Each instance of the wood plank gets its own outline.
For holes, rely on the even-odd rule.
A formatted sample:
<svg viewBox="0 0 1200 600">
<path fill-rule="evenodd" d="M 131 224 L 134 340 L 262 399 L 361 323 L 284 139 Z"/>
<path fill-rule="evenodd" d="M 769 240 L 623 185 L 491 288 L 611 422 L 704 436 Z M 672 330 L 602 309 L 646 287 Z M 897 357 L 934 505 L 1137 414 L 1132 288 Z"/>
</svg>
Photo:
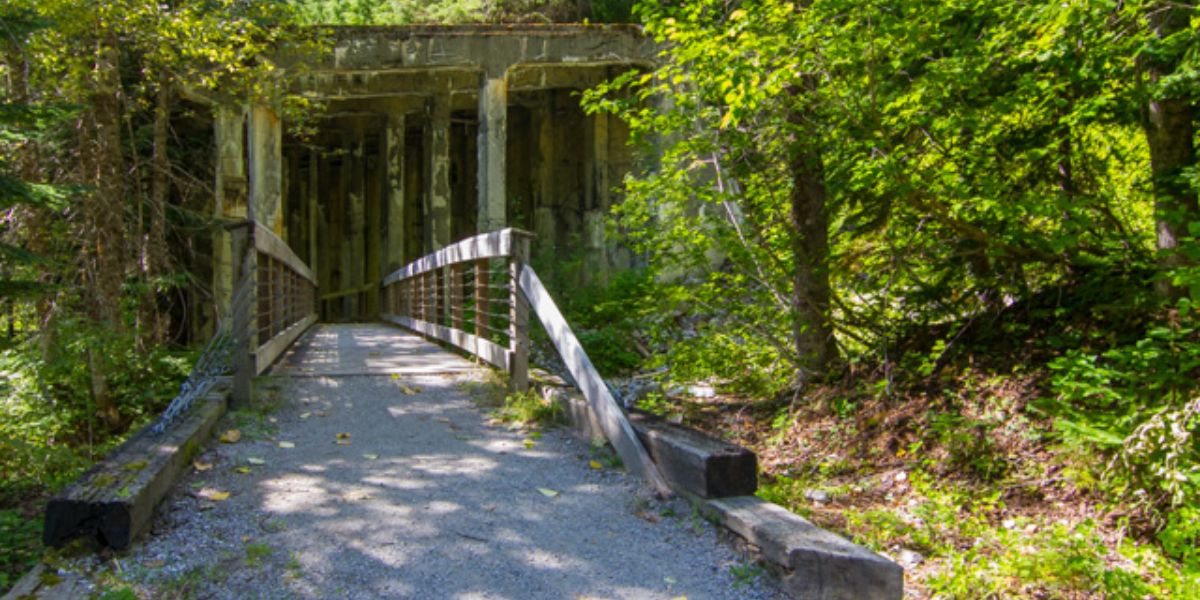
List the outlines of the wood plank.
<svg viewBox="0 0 1200 600">
<path fill-rule="evenodd" d="M 148 426 L 132 437 L 51 500 L 46 506 L 43 535 L 45 545 L 58 547 L 77 537 L 90 536 L 102 544 L 118 550 L 126 548 L 149 525 L 154 508 L 166 494 L 187 464 L 209 436 L 226 407 L 228 391 L 219 385 L 199 400 L 192 410 L 162 435 L 155 435 Z"/>
<path fill-rule="evenodd" d="M 267 342 L 261 345 L 255 350 L 256 374 L 261 374 L 274 363 L 277 358 L 302 334 L 318 320 L 315 313 L 309 315 L 302 320 L 285 329 Z"/>
<path fill-rule="evenodd" d="M 500 369 L 509 371 L 511 362 L 511 355 L 508 349 L 489 340 L 458 330 L 408 317 L 396 315 L 381 315 L 382 319 L 426 336 L 455 346 L 482 359 L 486 362 Z"/>
<path fill-rule="evenodd" d="M 532 268 L 526 267 L 520 273 L 520 287 L 540 320 L 572 376 L 599 419 L 605 435 L 625 464 L 632 472 L 650 482 L 660 496 L 669 498 L 672 494 L 670 488 L 638 438 L 636 433 L 563 317 L 560 311 Z"/>
<path fill-rule="evenodd" d="M 456 263 L 492 258 L 502 258 L 510 255 L 514 236 L 533 237 L 530 233 L 514 228 L 513 227 L 476 236 L 458 242 L 419 259 L 393 272 L 383 279 L 383 285 L 408 278 Z"/>
<path fill-rule="evenodd" d="M 634 412 L 628 415 L 632 425 L 666 480 L 673 488 L 705 499 L 712 498 L 753 495 L 757 487 L 757 461 L 754 453 L 740 446 L 715 438 L 695 429 L 664 421 L 651 415 Z"/>
<path fill-rule="evenodd" d="M 279 260 L 308 280 L 316 286 L 317 283 L 312 271 L 295 253 L 285 242 L 268 229 L 260 224 L 256 223 L 254 234 L 255 247 L 259 251 L 267 254 Z"/>
</svg>

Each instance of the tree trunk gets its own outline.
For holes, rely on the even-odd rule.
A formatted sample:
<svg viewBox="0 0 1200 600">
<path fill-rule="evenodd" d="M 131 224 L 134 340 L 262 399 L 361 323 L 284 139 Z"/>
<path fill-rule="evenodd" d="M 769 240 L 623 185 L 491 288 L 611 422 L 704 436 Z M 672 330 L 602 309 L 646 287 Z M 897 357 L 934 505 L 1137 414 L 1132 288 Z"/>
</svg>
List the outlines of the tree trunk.
<svg viewBox="0 0 1200 600">
<path fill-rule="evenodd" d="M 1196 156 L 1194 144 L 1194 108 L 1186 97 L 1176 95 L 1165 97 L 1152 96 L 1144 113 L 1143 125 L 1149 148 L 1155 200 L 1155 213 L 1158 249 L 1162 266 L 1168 269 L 1186 264 L 1186 259 L 1177 251 L 1180 239 L 1188 235 L 1187 227 L 1190 222 L 1200 221 L 1200 205 L 1195 194 L 1181 176 L 1183 169 L 1195 164 Z M 1188 28 L 1194 9 L 1182 4 L 1161 4 L 1154 7 L 1148 18 L 1148 25 L 1153 35 L 1161 39 Z M 1163 78 L 1173 73 L 1179 62 L 1179 57 L 1151 57 L 1142 63 L 1142 68 L 1152 88 Z M 1160 285 L 1160 292 L 1170 298 L 1182 292 L 1165 282 Z"/>
<path fill-rule="evenodd" d="M 82 256 L 87 284 L 84 288 L 91 319 L 100 330 L 119 333 L 124 329 L 121 310 L 121 287 L 124 279 L 127 254 L 126 248 L 123 173 L 120 133 L 121 103 L 116 47 L 114 42 L 108 40 L 97 42 L 93 78 L 95 89 L 84 117 L 81 162 L 86 170 L 85 178 L 95 191 L 81 204 L 80 237 L 85 246 Z M 107 427 L 115 429 L 120 426 L 120 414 L 106 381 L 108 367 L 104 351 L 94 350 L 89 353 L 93 395 L 98 414 Z"/>
<path fill-rule="evenodd" d="M 166 211 L 169 188 L 168 174 L 170 166 L 168 153 L 171 89 L 170 83 L 164 81 L 159 88 L 154 116 L 152 170 L 149 225 L 143 261 L 148 286 L 146 308 L 150 325 L 149 338 L 152 343 L 160 344 L 165 341 L 169 326 L 169 314 L 160 309 L 154 285 L 167 272 L 168 264 L 166 237 Z"/>
<path fill-rule="evenodd" d="M 829 256 L 827 197 L 822 161 L 815 134 L 800 109 L 792 109 L 787 119 L 793 130 L 789 146 L 789 165 L 792 181 L 790 196 L 790 218 L 793 229 L 792 252 L 795 265 L 793 284 L 793 335 L 799 361 L 800 383 L 804 384 L 824 374 L 837 355 L 830 317 L 830 287 L 828 265 Z M 800 92 L 792 90 L 793 99 Z"/>
</svg>

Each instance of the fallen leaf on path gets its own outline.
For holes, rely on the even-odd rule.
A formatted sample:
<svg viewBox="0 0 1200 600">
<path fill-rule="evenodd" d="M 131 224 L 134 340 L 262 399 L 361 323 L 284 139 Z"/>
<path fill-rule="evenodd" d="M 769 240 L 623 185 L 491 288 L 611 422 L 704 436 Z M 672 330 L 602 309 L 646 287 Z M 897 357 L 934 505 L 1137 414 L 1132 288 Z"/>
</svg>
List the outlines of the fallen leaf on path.
<svg viewBox="0 0 1200 600">
<path fill-rule="evenodd" d="M 300 419 L 305 420 L 303 419 L 307 419 L 313 414 L 310 412 L 304 412 L 299 415 Z"/>
<path fill-rule="evenodd" d="M 344 432 L 340 432 L 335 435 L 336 439 L 349 439 L 351 436 L 351 434 Z"/>
<path fill-rule="evenodd" d="M 255 465 L 263 465 L 267 463 L 264 459 L 256 457 L 248 457 L 246 460 L 248 464 Z"/>
<path fill-rule="evenodd" d="M 268 416 L 268 421 L 273 424 L 279 423 L 277 418 L 273 416 Z"/>
<path fill-rule="evenodd" d="M 551 489 L 545 488 L 537 488 L 539 492 L 543 495 L 547 497 L 555 497 L 559 495 L 559 492 Z"/>
<path fill-rule="evenodd" d="M 349 440 L 335 440 L 335 444 L 338 445 L 346 446 L 351 445 L 351 441 Z"/>
<path fill-rule="evenodd" d="M 599 470 L 603 469 L 603 465 L 597 461 L 592 459 L 589 463 L 590 468 L 594 470 Z"/>
<path fill-rule="evenodd" d="M 371 497 L 369 492 L 358 490 L 360 491 L 354 491 L 348 492 L 342 495 L 342 498 L 347 501 L 356 501 L 370 499 Z"/>
<path fill-rule="evenodd" d="M 420 388 L 413 388 L 406 385 L 402 385 L 401 388 L 402 393 L 409 396 L 414 395 L 420 392 Z"/>
<path fill-rule="evenodd" d="M 251 468 L 247 466 L 241 466 L 234 469 L 235 472 L 241 474 L 248 474 L 252 472 Z"/>
<path fill-rule="evenodd" d="M 319 417 L 325 417 L 328 415 L 327 411 L 316 411 L 314 414 Z"/>
<path fill-rule="evenodd" d="M 238 442 L 241 438 L 241 432 L 236 429 L 229 429 L 219 436 L 219 442 L 231 444 Z"/>
<path fill-rule="evenodd" d="M 295 448 L 295 444 L 291 442 L 285 441 L 281 441 L 277 444 L 279 448 L 288 449 Z"/>
<path fill-rule="evenodd" d="M 391 375 L 391 379 L 395 380 L 399 380 L 400 378 L 399 374 L 395 373 L 392 373 Z"/>
<path fill-rule="evenodd" d="M 201 498 L 216 502 L 224 501 L 230 498 L 231 494 L 227 491 L 222 491 L 211 488 L 202 488 L 196 495 Z"/>
<path fill-rule="evenodd" d="M 199 472 L 207 471 L 212 469 L 214 465 L 211 463 L 202 462 L 198 460 L 193 460 L 192 464 L 195 470 Z"/>
<path fill-rule="evenodd" d="M 243 543 L 247 543 L 250 541 L 251 537 L 252 536 L 247 535 L 243 535 L 242 537 L 242 541 Z"/>
<path fill-rule="evenodd" d="M 536 443 L 531 439 L 527 439 L 523 442 L 526 449 L 531 449 L 535 447 Z"/>
<path fill-rule="evenodd" d="M 362 455 L 365 459 L 370 460 L 375 460 L 379 458 L 378 454 L 370 453 L 365 453 Z"/>
<path fill-rule="evenodd" d="M 335 434 L 335 443 L 338 445 L 350 445 L 351 443 L 350 439 L 351 435 L 348 433 L 343 432 Z"/>
<path fill-rule="evenodd" d="M 677 580 L 674 578 L 669 576 L 665 576 L 663 581 L 669 585 L 673 585 L 677 583 Z"/>
</svg>

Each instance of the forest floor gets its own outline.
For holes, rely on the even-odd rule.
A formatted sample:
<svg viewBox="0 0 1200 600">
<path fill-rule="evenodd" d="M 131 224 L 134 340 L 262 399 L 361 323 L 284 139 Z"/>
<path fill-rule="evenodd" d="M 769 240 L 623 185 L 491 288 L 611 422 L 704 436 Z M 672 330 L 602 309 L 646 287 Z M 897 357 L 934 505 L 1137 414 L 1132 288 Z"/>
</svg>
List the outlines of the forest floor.
<svg viewBox="0 0 1200 600">
<path fill-rule="evenodd" d="M 865 389 L 861 386 L 826 385 L 801 396 L 772 403 L 732 397 L 692 398 L 682 402 L 684 422 L 755 450 L 762 470 L 759 495 L 888 556 L 906 568 L 906 596 L 954 598 L 1020 597 L 1024 598 L 1163 597 L 1200 597 L 1200 591 L 1179 585 L 1177 565 L 1154 550 L 1152 527 L 1145 514 L 1094 491 L 1095 456 L 1075 456 L 1052 441 L 1052 422 L 1030 406 L 1045 393 L 1043 372 L 998 374 L 969 366 L 926 387 L 904 390 Z"/>
</svg>

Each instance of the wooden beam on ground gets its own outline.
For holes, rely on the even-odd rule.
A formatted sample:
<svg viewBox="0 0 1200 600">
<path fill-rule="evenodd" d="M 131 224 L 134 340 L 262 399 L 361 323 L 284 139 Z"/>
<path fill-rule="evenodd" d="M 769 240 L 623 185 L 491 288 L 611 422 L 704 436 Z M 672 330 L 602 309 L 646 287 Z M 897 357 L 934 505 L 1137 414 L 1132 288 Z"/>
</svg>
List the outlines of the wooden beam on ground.
<svg viewBox="0 0 1200 600">
<path fill-rule="evenodd" d="M 153 511 L 208 437 L 226 408 L 228 393 L 224 386 L 219 385 L 197 401 L 190 412 L 161 435 L 154 434 L 148 425 L 49 501 L 45 513 L 43 539 L 44 545 L 58 547 L 77 537 L 92 537 L 102 545 L 118 550 L 124 549 L 149 526 Z"/>
</svg>

